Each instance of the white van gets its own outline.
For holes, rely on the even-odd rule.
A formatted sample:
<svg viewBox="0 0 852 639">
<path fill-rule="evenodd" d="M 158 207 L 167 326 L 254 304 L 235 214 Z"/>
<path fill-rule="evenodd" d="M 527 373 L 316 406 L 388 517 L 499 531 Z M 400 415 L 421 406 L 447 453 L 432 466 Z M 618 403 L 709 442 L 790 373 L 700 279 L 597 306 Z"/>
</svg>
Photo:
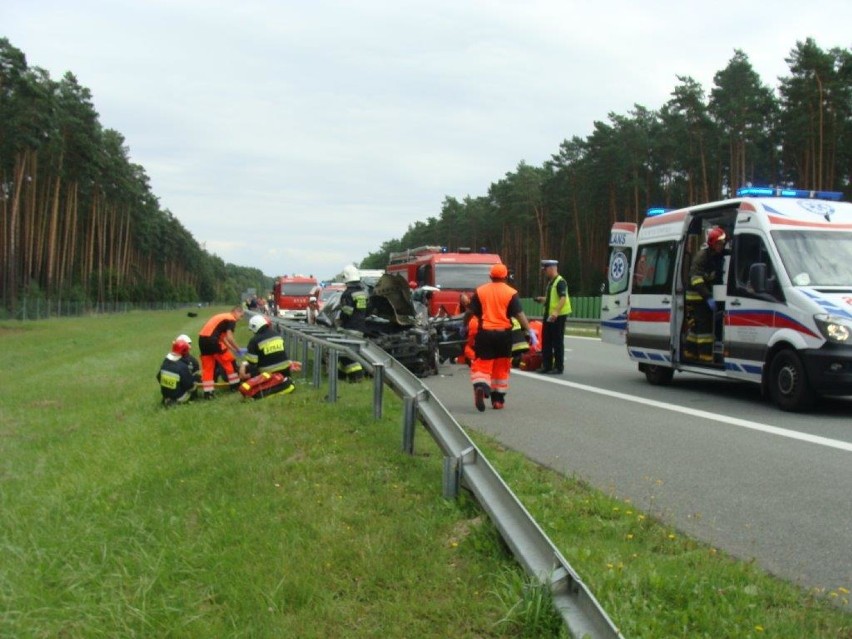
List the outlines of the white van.
<svg viewBox="0 0 852 639">
<path fill-rule="evenodd" d="M 821 395 L 852 395 L 852 203 L 839 201 L 841 193 L 748 188 L 737 191 L 738 198 L 650 215 L 640 224 L 616 223 L 611 230 L 608 280 L 602 301 L 601 320 L 603 341 L 627 345 L 627 353 L 652 384 L 669 384 L 676 370 L 759 383 L 766 394 L 783 410 L 805 410 Z M 686 333 L 685 299 L 691 262 L 702 247 L 710 227 L 722 226 L 728 238 L 722 272 L 712 288 L 716 306 L 712 362 L 692 360 L 683 352 Z"/>
</svg>

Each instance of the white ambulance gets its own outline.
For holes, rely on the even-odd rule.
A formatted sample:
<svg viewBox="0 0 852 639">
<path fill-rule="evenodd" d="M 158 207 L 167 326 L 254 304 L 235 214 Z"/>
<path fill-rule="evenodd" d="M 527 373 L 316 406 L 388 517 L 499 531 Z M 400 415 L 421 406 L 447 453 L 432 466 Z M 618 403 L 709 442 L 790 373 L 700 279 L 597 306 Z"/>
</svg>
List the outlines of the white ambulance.
<svg viewBox="0 0 852 639">
<path fill-rule="evenodd" d="M 840 201 L 841 193 L 780 189 L 748 188 L 739 190 L 736 198 L 651 215 L 640 224 L 616 223 L 611 230 L 608 279 L 602 300 L 601 321 L 603 341 L 626 344 L 629 356 L 652 384 L 668 384 L 677 370 L 758 383 L 766 394 L 783 410 L 806 410 L 821 395 L 852 395 L 852 204 Z M 699 361 L 684 350 L 687 333 L 686 295 L 691 264 L 706 241 L 707 231 L 718 225 L 727 233 L 724 266 L 711 289 L 715 303 L 712 359 Z"/>
</svg>

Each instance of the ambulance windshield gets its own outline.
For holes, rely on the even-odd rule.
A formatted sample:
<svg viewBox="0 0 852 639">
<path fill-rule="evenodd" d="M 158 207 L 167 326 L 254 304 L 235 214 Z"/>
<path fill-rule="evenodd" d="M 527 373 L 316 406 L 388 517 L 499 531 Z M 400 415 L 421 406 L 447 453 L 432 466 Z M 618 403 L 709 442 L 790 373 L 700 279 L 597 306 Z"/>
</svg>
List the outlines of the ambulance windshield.
<svg viewBox="0 0 852 639">
<path fill-rule="evenodd" d="M 772 233 L 786 272 L 795 286 L 852 286 L 852 232 L 804 231 L 778 231 Z"/>
</svg>

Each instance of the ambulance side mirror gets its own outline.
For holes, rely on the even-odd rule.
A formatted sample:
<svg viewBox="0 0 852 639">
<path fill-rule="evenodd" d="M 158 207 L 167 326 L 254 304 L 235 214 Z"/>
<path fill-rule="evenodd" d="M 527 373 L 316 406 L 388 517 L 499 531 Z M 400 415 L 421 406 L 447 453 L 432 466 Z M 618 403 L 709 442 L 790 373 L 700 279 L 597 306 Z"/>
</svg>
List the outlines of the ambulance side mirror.
<svg viewBox="0 0 852 639">
<path fill-rule="evenodd" d="M 755 294 L 756 293 L 761 294 L 766 292 L 767 282 L 767 265 L 764 263 L 755 263 L 750 266 L 749 273 L 749 286 Z"/>
</svg>

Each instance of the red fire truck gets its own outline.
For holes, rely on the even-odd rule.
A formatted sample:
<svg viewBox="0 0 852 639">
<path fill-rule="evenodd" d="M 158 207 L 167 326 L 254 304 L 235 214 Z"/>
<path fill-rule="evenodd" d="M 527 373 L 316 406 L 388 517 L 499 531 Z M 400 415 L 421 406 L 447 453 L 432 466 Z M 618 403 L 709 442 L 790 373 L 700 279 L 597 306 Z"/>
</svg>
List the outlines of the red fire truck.
<svg viewBox="0 0 852 639">
<path fill-rule="evenodd" d="M 459 299 L 462 292 L 471 295 L 477 287 L 490 281 L 489 274 L 491 266 L 502 261 L 498 255 L 487 253 L 475 253 L 465 248 L 459 248 L 457 253 L 447 252 L 446 247 L 434 246 L 423 246 L 417 248 L 391 253 L 386 273 L 400 273 L 409 283 L 414 282 L 417 287 L 434 287 L 429 302 L 429 312 L 431 316 L 438 316 L 442 311 L 451 315 L 458 313 Z"/>
<path fill-rule="evenodd" d="M 274 286 L 274 294 L 278 315 L 283 318 L 292 319 L 307 319 L 307 309 L 310 295 L 319 290 L 318 280 L 314 276 L 296 275 L 287 275 L 276 278 Z"/>
</svg>

